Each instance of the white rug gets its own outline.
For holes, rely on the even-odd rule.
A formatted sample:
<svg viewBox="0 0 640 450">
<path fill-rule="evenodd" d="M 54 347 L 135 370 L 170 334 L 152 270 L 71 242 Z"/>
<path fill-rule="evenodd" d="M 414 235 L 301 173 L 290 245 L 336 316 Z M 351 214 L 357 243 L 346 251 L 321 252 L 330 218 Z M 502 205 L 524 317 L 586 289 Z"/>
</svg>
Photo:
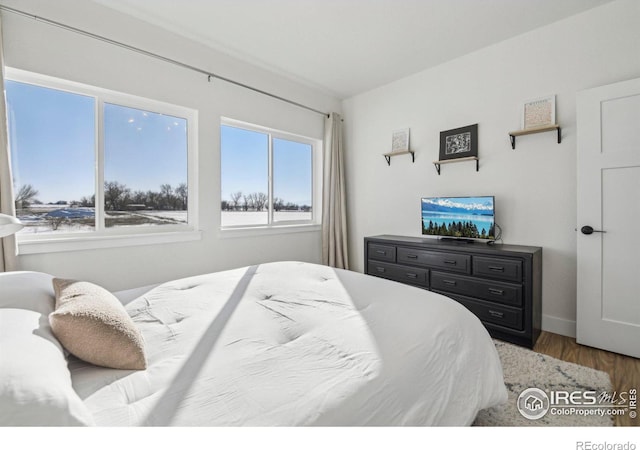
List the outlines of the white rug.
<svg viewBox="0 0 640 450">
<path fill-rule="evenodd" d="M 613 426 L 613 419 L 609 416 L 553 415 L 549 413 L 537 420 L 531 420 L 522 416 L 516 406 L 517 399 L 521 392 L 528 388 L 538 388 L 548 393 L 552 391 L 591 391 L 612 393 L 612 386 L 608 373 L 571 363 L 566 362 L 517 346 L 500 341 L 494 339 L 503 367 L 505 382 L 509 395 L 508 401 L 503 405 L 480 411 L 473 425 L 477 426 Z"/>
</svg>

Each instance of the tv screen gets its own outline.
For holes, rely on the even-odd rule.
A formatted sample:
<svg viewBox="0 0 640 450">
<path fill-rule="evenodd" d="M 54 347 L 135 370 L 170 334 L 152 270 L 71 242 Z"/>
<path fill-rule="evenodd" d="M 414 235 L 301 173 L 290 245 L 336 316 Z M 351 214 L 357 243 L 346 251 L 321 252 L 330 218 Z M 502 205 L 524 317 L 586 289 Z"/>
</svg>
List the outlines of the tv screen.
<svg viewBox="0 0 640 450">
<path fill-rule="evenodd" d="M 495 219 L 494 196 L 481 196 L 479 197 L 434 197 L 421 199 L 422 234 L 446 238 L 467 239 L 480 239 L 491 240 L 495 239 Z"/>
</svg>

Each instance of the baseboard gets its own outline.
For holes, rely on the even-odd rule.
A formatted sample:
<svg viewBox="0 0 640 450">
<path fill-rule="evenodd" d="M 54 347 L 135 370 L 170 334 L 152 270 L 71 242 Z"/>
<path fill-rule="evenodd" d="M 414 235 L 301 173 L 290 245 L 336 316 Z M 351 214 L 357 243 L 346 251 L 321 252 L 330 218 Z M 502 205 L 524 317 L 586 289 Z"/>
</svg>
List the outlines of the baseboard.
<svg viewBox="0 0 640 450">
<path fill-rule="evenodd" d="M 574 321 L 547 315 L 542 315 L 542 330 L 557 334 L 574 338 L 576 337 L 576 322 Z"/>
</svg>

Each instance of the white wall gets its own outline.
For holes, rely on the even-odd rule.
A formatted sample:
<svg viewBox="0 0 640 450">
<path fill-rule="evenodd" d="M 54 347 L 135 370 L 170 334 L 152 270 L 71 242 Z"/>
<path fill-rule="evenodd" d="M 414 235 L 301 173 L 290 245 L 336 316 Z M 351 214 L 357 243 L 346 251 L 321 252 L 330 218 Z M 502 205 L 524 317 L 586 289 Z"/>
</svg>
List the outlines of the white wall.
<svg viewBox="0 0 640 450">
<path fill-rule="evenodd" d="M 343 105 L 347 140 L 347 179 L 351 259 L 357 270 L 363 271 L 363 237 L 378 234 L 420 235 L 420 196 L 495 195 L 498 221 L 504 232 L 504 243 L 543 246 L 543 329 L 569 335 L 575 335 L 576 281 L 576 93 L 581 90 L 640 76 L 640 3 L 636 0 L 619 0 L 501 43 L 344 101 Z M 438 160 L 439 131 L 479 123 L 480 171 L 476 173 L 474 163 L 467 162 L 442 166 L 442 174 L 438 176 L 431 161 Z M 554 132 L 518 137 L 516 150 L 511 149 L 508 132 L 520 128 L 521 101 L 556 93 L 557 119 L 562 128 L 562 144 L 557 144 Z M 411 128 L 411 146 L 416 152 L 414 165 L 409 156 L 394 156 L 389 167 L 381 154 L 390 150 L 392 130 Z"/>
<path fill-rule="evenodd" d="M 193 108 L 199 110 L 199 211 L 203 240 L 195 242 L 19 256 L 19 269 L 49 272 L 59 276 L 91 280 L 111 289 L 121 289 L 168 280 L 173 278 L 267 261 L 293 259 L 319 263 L 321 258 L 320 233 L 316 231 L 264 237 L 219 238 L 220 210 L 219 123 L 223 116 L 321 139 L 323 135 L 323 116 L 221 81 L 208 82 L 205 76 L 164 62 L 20 16 L 4 12 L 3 19 L 5 62 L 7 66 L 31 71 Z M 4 0 L 3 4 L 136 46 L 210 71 L 273 93 L 322 111 L 340 111 L 340 102 L 331 96 L 243 62 L 93 3 L 79 0 L 58 0 L 51 2 L 36 0 Z"/>
</svg>

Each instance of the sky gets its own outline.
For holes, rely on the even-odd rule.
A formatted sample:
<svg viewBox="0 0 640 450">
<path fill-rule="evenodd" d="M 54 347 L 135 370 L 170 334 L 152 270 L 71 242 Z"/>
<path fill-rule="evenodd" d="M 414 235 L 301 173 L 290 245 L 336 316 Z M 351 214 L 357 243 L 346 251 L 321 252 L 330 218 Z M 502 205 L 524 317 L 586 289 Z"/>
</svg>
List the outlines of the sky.
<svg viewBox="0 0 640 450">
<path fill-rule="evenodd" d="M 6 81 L 6 90 L 8 109 L 9 131 L 14 187 L 16 191 L 22 185 L 30 184 L 40 193 L 36 198 L 45 203 L 63 200 L 78 200 L 84 196 L 91 196 L 95 189 L 94 173 L 95 123 L 94 98 L 37 87 L 11 81 Z"/>
<path fill-rule="evenodd" d="M 183 183 L 187 184 L 187 119 L 179 118 L 106 103 L 104 112 L 105 128 L 105 180 L 122 182 L 134 190 L 147 190 L 159 191 L 162 184 L 169 184 L 174 188 Z"/>
<path fill-rule="evenodd" d="M 44 203 L 79 200 L 83 197 L 91 197 L 95 190 L 95 98 L 13 81 L 6 81 L 13 177 L 16 191 L 23 185 L 30 184 L 39 192 L 37 199 Z M 116 181 L 126 185 L 133 191 L 159 191 L 162 184 L 170 184 L 174 188 L 187 181 L 187 123 L 186 119 L 106 103 L 104 109 L 105 181 Z M 226 126 L 221 126 L 221 138 L 222 200 L 230 201 L 230 193 L 239 191 L 246 193 L 268 192 L 268 134 Z M 273 139 L 274 196 L 293 203 L 311 205 L 312 191 L 312 150 L 310 145 L 281 139 Z"/>
<path fill-rule="evenodd" d="M 490 196 L 486 196 L 482 197 L 449 197 L 427 198 L 423 198 L 421 202 L 425 205 L 432 204 L 449 207 L 472 210 L 488 210 L 492 211 L 494 207 L 494 198 Z"/>
<path fill-rule="evenodd" d="M 21 185 L 30 184 L 40 193 L 36 198 L 44 203 L 76 200 L 93 195 L 95 191 L 95 98 L 11 81 L 6 82 L 13 175 L 16 191 Z M 183 119 L 105 103 L 104 113 L 105 147 L 105 181 L 117 181 L 126 185 L 133 190 L 160 191 L 160 184 L 171 184 L 174 188 L 187 181 L 187 121 Z"/>
</svg>

